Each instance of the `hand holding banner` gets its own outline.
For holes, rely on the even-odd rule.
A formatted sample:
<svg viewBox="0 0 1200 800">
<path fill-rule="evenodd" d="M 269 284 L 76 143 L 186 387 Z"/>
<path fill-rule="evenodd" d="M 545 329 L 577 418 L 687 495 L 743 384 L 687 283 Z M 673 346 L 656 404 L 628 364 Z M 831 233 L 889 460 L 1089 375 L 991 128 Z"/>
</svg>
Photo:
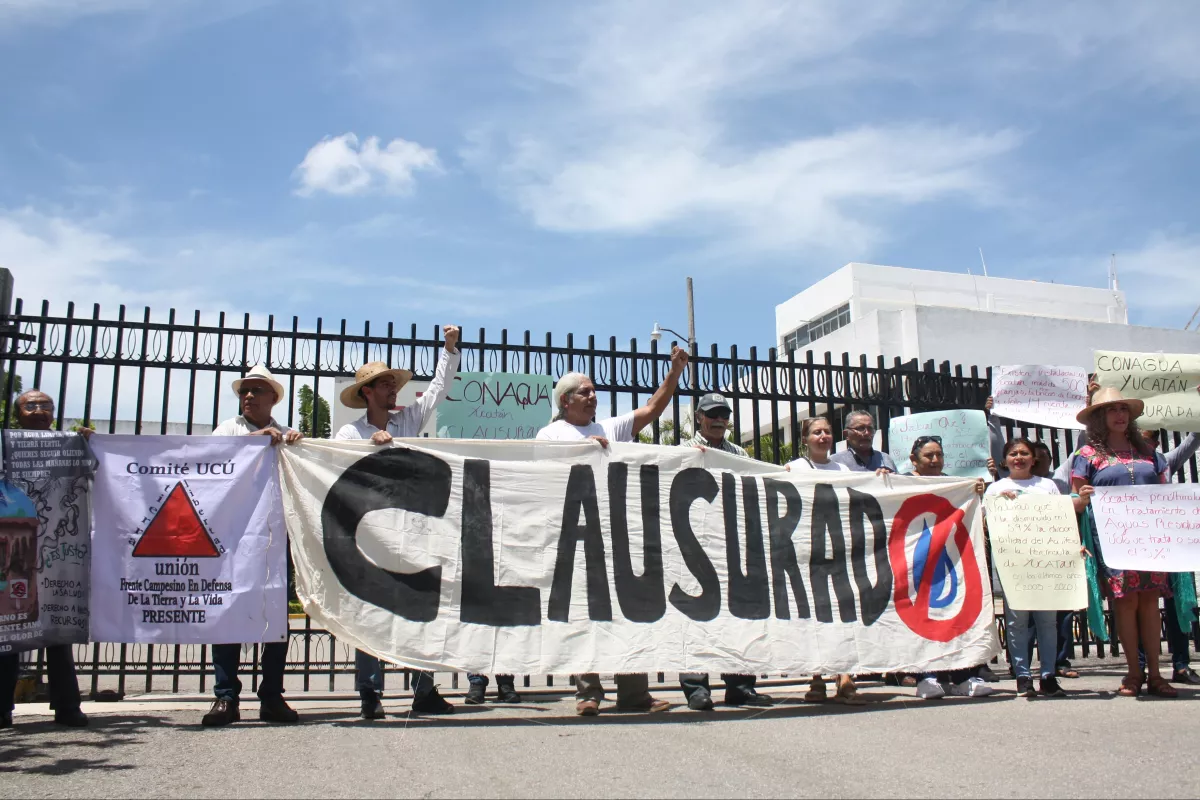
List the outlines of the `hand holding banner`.
<svg viewBox="0 0 1200 800">
<path fill-rule="evenodd" d="M 1087 401 L 1087 374 L 1084 368 L 1029 365 L 995 367 L 992 379 L 993 414 L 1010 419 L 1057 428 L 1083 429 L 1076 419 L 1077 414 L 1085 408 Z"/>
<path fill-rule="evenodd" d="M 1188 432 L 1200 430 L 1200 355 L 1176 354 L 1112 352 L 1095 350 L 1096 379 L 1100 386 L 1119 389 L 1123 397 L 1144 400 L 1145 408 L 1138 424 L 1144 429 L 1163 429 Z"/>
<path fill-rule="evenodd" d="M 1200 569 L 1200 485 L 1171 483 L 1158 485 L 1096 487 L 1091 503 L 1096 520 L 1097 531 L 1105 563 L 1115 569 L 1169 572 L 1188 572 Z"/>
<path fill-rule="evenodd" d="M 1000 576 L 1006 605 L 1016 610 L 1073 610 L 1087 607 L 1087 584 L 1077 522 L 1071 498 L 1066 496 L 1025 493 L 1012 500 L 1001 496 L 992 496 L 985 499 L 986 520 L 993 553 L 993 562 Z"/>
<path fill-rule="evenodd" d="M 940 437 L 945 457 L 945 475 L 959 477 L 988 478 L 987 461 L 990 455 L 989 433 L 986 418 L 982 410 L 958 410 L 920 413 L 891 419 L 889 427 L 889 451 L 901 474 L 911 473 L 913 469 L 910 457 L 912 445 L 919 437 L 928 435 Z"/>
</svg>

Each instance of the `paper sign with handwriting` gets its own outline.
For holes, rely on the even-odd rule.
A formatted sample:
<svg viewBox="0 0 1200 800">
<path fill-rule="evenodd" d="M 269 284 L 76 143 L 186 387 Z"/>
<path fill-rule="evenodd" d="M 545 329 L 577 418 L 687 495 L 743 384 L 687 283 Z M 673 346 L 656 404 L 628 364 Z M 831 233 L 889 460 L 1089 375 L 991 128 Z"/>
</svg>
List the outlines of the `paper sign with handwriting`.
<svg viewBox="0 0 1200 800">
<path fill-rule="evenodd" d="M 1200 355 L 1095 351 L 1096 377 L 1099 386 L 1117 388 L 1123 397 L 1141 399 L 1146 405 L 1138 424 L 1144 429 L 1164 429 L 1188 432 L 1200 430 L 1200 395 L 1197 390 L 1200 385 Z"/>
<path fill-rule="evenodd" d="M 1087 584 L 1077 522 L 1070 496 L 1030 494 L 1011 499 L 999 496 L 989 497 L 985 500 L 986 520 L 993 553 L 993 562 L 1000 576 L 1006 604 L 1016 610 L 1073 610 L 1087 606 Z"/>
<path fill-rule="evenodd" d="M 1084 368 L 1031 365 L 998 366 L 994 371 L 992 379 L 993 413 L 1006 418 L 1049 427 L 1082 429 L 1075 416 L 1086 407 L 1087 374 Z"/>
<path fill-rule="evenodd" d="M 922 436 L 940 437 L 945 457 L 944 475 L 959 477 L 989 477 L 987 462 L 989 455 L 989 434 L 985 415 L 981 410 L 959 410 L 919 413 L 891 419 L 889 426 L 889 451 L 900 473 L 911 473 L 913 469 L 910 454 L 913 443 Z"/>
<path fill-rule="evenodd" d="M 1092 502 L 1100 544 L 1106 564 L 1115 569 L 1169 572 L 1188 572 L 1200 569 L 1200 486 L 1193 484 L 1163 484 L 1119 487 L 1096 487 Z"/>
<path fill-rule="evenodd" d="M 553 412 L 553 389 L 551 376 L 493 372 L 466 372 L 457 374 L 444 401 L 438 407 L 437 438 L 509 440 L 533 439 L 538 431 L 550 422 Z"/>
</svg>

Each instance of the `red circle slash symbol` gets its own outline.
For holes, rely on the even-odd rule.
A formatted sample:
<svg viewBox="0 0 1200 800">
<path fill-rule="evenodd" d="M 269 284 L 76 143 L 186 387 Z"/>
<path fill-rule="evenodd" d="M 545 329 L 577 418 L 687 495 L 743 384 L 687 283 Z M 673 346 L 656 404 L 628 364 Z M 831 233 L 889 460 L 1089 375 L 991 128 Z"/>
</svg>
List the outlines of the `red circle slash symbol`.
<svg viewBox="0 0 1200 800">
<path fill-rule="evenodd" d="M 902 620 L 913 632 L 931 641 L 947 642 L 968 631 L 977 619 L 982 609 L 982 578 L 962 511 L 941 496 L 926 494 L 912 497 L 903 503 L 893 520 L 889 541 L 889 554 L 893 573 L 895 577 L 894 594 L 895 607 Z M 931 593 L 935 571 L 932 566 L 942 558 L 951 533 L 960 556 L 964 593 L 962 607 L 952 618 L 935 620 L 930 617 Z M 935 516 L 927 562 L 928 566 L 923 572 L 914 601 L 909 592 L 910 571 L 905 544 L 912 523 L 922 515 L 929 513 Z"/>
</svg>

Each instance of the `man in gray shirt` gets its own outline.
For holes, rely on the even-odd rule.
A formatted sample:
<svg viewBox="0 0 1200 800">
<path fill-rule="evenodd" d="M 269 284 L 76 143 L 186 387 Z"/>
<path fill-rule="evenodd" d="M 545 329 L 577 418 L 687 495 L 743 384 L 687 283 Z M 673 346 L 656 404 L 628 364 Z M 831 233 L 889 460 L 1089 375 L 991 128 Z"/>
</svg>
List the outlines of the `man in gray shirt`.
<svg viewBox="0 0 1200 800">
<path fill-rule="evenodd" d="M 844 433 L 848 446 L 846 450 L 831 456 L 830 460 L 844 464 L 852 471 L 876 472 L 881 469 L 896 473 L 896 466 L 889 454 L 874 449 L 873 441 L 876 430 L 875 419 L 869 411 L 857 410 L 850 413 L 846 419 Z"/>
</svg>

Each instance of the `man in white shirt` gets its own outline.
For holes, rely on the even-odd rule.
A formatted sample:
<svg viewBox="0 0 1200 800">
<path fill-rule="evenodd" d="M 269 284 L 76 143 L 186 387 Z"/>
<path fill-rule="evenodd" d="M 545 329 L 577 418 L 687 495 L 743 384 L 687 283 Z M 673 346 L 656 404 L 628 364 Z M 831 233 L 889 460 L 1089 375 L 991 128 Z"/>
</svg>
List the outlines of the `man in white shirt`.
<svg viewBox="0 0 1200 800">
<path fill-rule="evenodd" d="M 241 414 L 221 423 L 211 434 L 219 436 L 262 435 L 271 437 L 273 446 L 283 442 L 290 445 L 303 439 L 301 434 L 276 420 L 272 415 L 272 409 L 285 395 L 283 387 L 264 366 L 253 366 L 245 376 L 232 382 L 232 388 L 239 397 Z M 241 684 L 237 677 L 240 664 L 241 644 L 214 644 L 212 648 L 215 702 L 202 719 L 203 726 L 223 726 L 240 720 L 239 700 Z M 260 721 L 291 723 L 298 721 L 298 715 L 283 699 L 283 677 L 287 655 L 287 641 L 265 643 L 261 650 L 261 680 L 257 694 L 260 700 Z"/>
<path fill-rule="evenodd" d="M 680 377 L 689 360 L 687 351 L 675 346 L 671 354 L 671 366 L 667 376 L 645 405 L 625 414 L 598 422 L 594 421 L 597 404 L 596 390 L 592 379 L 583 373 L 568 373 L 560 378 L 554 389 L 555 419 L 538 433 L 537 440 L 568 441 L 594 439 L 607 449 L 609 442 L 631 442 L 640 431 L 664 412 L 675 392 Z M 670 707 L 669 702 L 652 697 L 648 690 L 648 676 L 644 674 L 616 675 L 618 710 L 665 711 Z M 577 715 L 593 716 L 599 713 L 599 703 L 603 700 L 604 690 L 597 673 L 576 676 Z"/>
<path fill-rule="evenodd" d="M 461 356 L 456 346 L 461 333 L 458 326 L 448 325 L 443 327 L 444 347 L 440 353 L 433 380 L 413 405 L 393 412 L 399 391 L 413 376 L 408 369 L 390 369 L 385 362 L 372 362 L 364 365 L 355 373 L 355 382 L 341 391 L 340 400 L 346 407 L 367 410 L 362 417 L 341 427 L 334 436 L 335 440 L 369 440 L 377 445 L 387 445 L 395 438 L 416 437 L 432 417 L 436 407 L 444 397 L 457 372 Z M 381 700 L 383 673 L 379 658 L 360 650 L 356 650 L 356 687 L 360 693 L 362 718 L 372 720 L 386 717 Z M 428 714 L 453 714 L 453 708 L 436 690 L 432 671 L 416 671 L 413 680 L 413 711 Z"/>
</svg>

